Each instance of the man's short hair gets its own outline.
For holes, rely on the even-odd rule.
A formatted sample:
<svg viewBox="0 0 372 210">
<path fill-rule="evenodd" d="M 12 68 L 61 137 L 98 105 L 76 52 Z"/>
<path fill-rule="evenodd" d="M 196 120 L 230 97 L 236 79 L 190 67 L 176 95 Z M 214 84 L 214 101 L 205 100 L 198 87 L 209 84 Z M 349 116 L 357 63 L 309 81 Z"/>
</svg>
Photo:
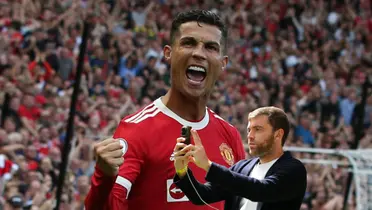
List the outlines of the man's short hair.
<svg viewBox="0 0 372 210">
<path fill-rule="evenodd" d="M 269 107 L 262 107 L 257 109 L 250 113 L 249 112 L 248 120 L 249 120 L 258 116 L 264 115 L 268 117 L 269 124 L 272 126 L 274 132 L 275 131 L 279 129 L 283 129 L 284 130 L 284 134 L 282 138 L 282 144 L 283 146 L 288 136 L 290 128 L 290 124 L 288 118 L 286 114 L 283 110 L 276 107 L 271 106 Z"/>
<path fill-rule="evenodd" d="M 227 51 L 227 41 L 228 31 L 226 26 L 220 17 L 216 14 L 210 11 L 195 9 L 197 10 L 192 10 L 184 12 L 179 13 L 174 19 L 172 23 L 171 30 L 170 34 L 171 44 L 173 44 L 175 40 L 175 37 L 178 35 L 180 26 L 185 23 L 190 22 L 194 22 L 207 24 L 218 27 L 219 29 L 222 33 L 222 38 L 221 43 L 223 46 L 223 52 L 226 53 Z"/>
</svg>

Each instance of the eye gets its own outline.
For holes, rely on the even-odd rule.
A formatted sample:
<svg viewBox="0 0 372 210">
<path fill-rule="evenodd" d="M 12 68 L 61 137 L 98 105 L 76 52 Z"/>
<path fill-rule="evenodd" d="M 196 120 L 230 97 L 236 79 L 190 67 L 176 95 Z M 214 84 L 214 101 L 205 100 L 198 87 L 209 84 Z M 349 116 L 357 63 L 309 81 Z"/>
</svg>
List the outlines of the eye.
<svg viewBox="0 0 372 210">
<path fill-rule="evenodd" d="M 256 126 L 255 131 L 258 131 L 263 130 L 261 128 L 257 127 Z"/>
<path fill-rule="evenodd" d="M 206 45 L 206 47 L 208 50 L 219 51 L 219 48 L 214 45 Z"/>
<path fill-rule="evenodd" d="M 194 46 L 195 45 L 195 41 L 193 40 L 183 40 L 181 43 L 182 46 Z"/>
</svg>

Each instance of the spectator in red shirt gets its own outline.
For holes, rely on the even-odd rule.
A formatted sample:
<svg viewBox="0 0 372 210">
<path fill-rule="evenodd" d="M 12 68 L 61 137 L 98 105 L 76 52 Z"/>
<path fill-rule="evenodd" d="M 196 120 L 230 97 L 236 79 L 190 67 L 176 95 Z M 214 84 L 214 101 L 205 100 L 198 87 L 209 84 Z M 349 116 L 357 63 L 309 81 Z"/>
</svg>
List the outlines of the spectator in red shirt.
<svg viewBox="0 0 372 210">
<path fill-rule="evenodd" d="M 54 76 L 54 71 L 50 65 L 47 61 L 37 61 L 35 60 L 29 64 L 29 70 L 33 78 L 37 81 L 46 81 L 50 79 L 53 74 Z"/>
<path fill-rule="evenodd" d="M 18 112 L 21 118 L 26 118 L 26 119 L 31 121 L 35 121 L 40 117 L 41 111 L 38 107 L 35 106 L 35 98 L 32 94 L 26 93 L 23 97 L 23 102 L 20 106 Z"/>
</svg>

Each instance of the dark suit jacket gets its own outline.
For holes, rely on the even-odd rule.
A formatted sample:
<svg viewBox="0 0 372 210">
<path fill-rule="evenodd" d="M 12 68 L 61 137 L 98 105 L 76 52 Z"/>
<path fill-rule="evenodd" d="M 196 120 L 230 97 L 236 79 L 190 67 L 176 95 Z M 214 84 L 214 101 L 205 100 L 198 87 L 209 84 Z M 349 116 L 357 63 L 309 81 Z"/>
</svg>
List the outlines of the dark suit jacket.
<svg viewBox="0 0 372 210">
<path fill-rule="evenodd" d="M 249 177 L 249 175 L 255 165 L 260 160 L 257 158 L 246 160 L 241 160 L 229 169 L 214 163 L 213 162 L 205 178 L 208 183 L 202 184 L 197 181 L 192 174 L 191 170 L 187 171 L 193 184 L 202 198 L 206 203 L 210 203 L 225 200 L 225 210 L 240 210 L 240 203 L 243 197 L 258 203 L 257 210 L 299 210 L 304 196 L 307 184 L 307 173 L 303 163 L 292 157 L 289 152 L 285 152 L 271 167 L 263 180 L 259 180 Z M 176 175 L 173 182 L 182 190 L 192 203 L 199 205 L 205 205 L 198 196 L 190 182 L 187 175 L 181 179 Z"/>
</svg>

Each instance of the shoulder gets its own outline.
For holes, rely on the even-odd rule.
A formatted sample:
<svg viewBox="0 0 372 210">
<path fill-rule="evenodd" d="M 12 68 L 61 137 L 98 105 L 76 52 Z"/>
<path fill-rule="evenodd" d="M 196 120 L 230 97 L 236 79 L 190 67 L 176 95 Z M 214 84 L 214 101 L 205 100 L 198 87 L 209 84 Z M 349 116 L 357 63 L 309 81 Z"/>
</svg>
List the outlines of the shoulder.
<svg viewBox="0 0 372 210">
<path fill-rule="evenodd" d="M 153 123 L 155 119 L 159 116 L 160 110 L 153 104 L 155 103 L 152 103 L 134 113 L 127 116 L 122 119 L 117 127 L 115 132 L 114 137 L 118 137 L 130 135 L 132 133 L 137 136 L 139 136 L 141 130 L 147 129 L 151 126 L 156 125 L 156 123 Z"/>
<path fill-rule="evenodd" d="M 293 157 L 292 156 L 292 160 L 294 167 L 295 167 L 301 172 L 304 174 L 308 173 L 307 172 L 305 166 L 300 160 Z"/>
<path fill-rule="evenodd" d="M 207 108 L 208 112 L 210 116 L 210 121 L 215 124 L 215 125 L 220 127 L 224 130 L 232 134 L 233 135 L 235 135 L 239 133 L 235 126 L 234 126 L 228 122 L 209 108 Z"/>
<path fill-rule="evenodd" d="M 288 170 L 299 175 L 301 174 L 306 175 L 307 172 L 305 167 L 303 163 L 298 159 L 292 156 L 290 152 L 286 151 L 280 159 L 279 164 L 281 168 L 286 168 L 286 170 Z"/>
<path fill-rule="evenodd" d="M 236 128 L 220 116 L 213 111 L 212 109 L 208 108 L 207 108 L 209 115 L 210 113 L 211 119 L 225 127 Z"/>
<path fill-rule="evenodd" d="M 141 124 L 145 123 L 155 116 L 160 113 L 160 109 L 156 106 L 155 105 L 153 101 L 152 103 L 146 106 L 134 113 L 125 117 L 121 120 L 121 122 L 129 124 Z"/>
</svg>

